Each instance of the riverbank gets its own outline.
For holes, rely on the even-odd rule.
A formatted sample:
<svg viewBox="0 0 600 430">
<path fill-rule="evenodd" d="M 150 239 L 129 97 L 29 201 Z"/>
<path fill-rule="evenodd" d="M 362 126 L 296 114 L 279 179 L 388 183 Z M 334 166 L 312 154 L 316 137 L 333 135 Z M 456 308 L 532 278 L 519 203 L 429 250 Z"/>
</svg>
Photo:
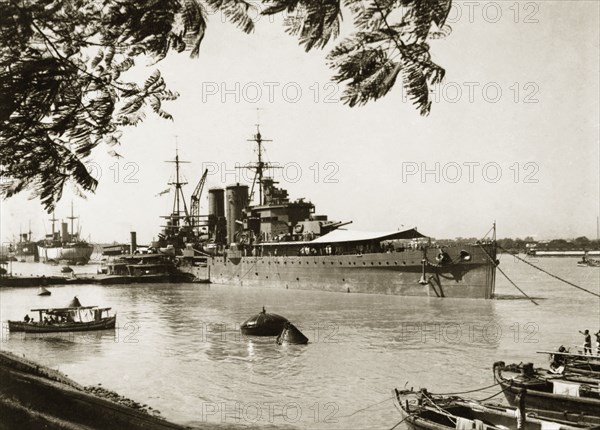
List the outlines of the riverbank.
<svg viewBox="0 0 600 430">
<path fill-rule="evenodd" d="M 101 387 L 84 387 L 59 372 L 5 351 L 0 351 L 0 414 L 4 427 L 21 429 L 32 428 L 90 429 L 107 428 L 150 429 L 162 430 L 186 428 L 162 419 L 159 412 L 105 389 Z"/>
</svg>

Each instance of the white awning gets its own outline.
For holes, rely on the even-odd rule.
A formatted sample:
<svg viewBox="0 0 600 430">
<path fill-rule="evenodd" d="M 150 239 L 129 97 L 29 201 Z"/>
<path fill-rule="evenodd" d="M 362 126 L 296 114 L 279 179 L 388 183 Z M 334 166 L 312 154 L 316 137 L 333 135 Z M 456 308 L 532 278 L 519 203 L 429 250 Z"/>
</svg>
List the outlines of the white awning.
<svg viewBox="0 0 600 430">
<path fill-rule="evenodd" d="M 407 239 L 420 238 L 427 237 L 420 233 L 415 229 L 411 229 L 403 231 L 393 231 L 381 232 L 361 231 L 337 229 L 310 242 L 310 244 L 321 243 L 335 243 L 348 242 L 365 241 L 380 240 Z"/>
</svg>

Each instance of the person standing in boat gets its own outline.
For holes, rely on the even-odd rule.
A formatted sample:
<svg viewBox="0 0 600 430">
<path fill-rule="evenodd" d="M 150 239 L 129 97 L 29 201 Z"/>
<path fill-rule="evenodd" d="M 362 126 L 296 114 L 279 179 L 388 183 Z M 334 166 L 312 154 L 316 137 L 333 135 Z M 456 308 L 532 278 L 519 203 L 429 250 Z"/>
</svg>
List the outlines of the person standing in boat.
<svg viewBox="0 0 600 430">
<path fill-rule="evenodd" d="M 584 348 L 583 353 L 585 356 L 588 351 L 590 355 L 594 355 L 592 353 L 591 340 L 591 336 L 588 329 L 587 328 L 584 332 L 578 331 L 585 336 L 584 343 Z"/>
<path fill-rule="evenodd" d="M 599 355 L 600 357 L 600 330 L 597 330 L 599 331 L 595 334 L 596 338 L 597 355 Z"/>
</svg>

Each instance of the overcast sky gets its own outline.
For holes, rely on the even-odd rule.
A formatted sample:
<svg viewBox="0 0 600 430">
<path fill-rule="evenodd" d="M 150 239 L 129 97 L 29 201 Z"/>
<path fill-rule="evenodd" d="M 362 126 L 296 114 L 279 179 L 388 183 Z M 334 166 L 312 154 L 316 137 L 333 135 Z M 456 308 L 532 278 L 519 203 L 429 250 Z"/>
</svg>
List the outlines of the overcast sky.
<svg viewBox="0 0 600 430">
<path fill-rule="evenodd" d="M 113 148 L 98 148 L 90 160 L 102 176 L 96 194 L 74 200 L 83 236 L 97 242 L 128 241 L 129 230 L 137 230 L 140 243 L 147 243 L 160 231 L 161 216 L 169 213 L 173 194 L 155 195 L 166 188 L 174 166 L 163 161 L 174 158 L 176 135 L 181 157 L 192 162 L 183 166 L 189 197 L 206 166 L 210 169 L 207 188 L 245 181 L 249 175 L 235 177 L 235 164 L 254 160 L 251 143 L 246 141 L 255 132 L 256 108 L 260 107 L 262 135 L 274 141 L 266 144 L 268 159 L 286 167 L 275 175 L 293 198 L 305 197 L 315 203 L 318 212 L 336 220 L 353 221 L 352 228 L 378 231 L 417 226 L 422 233 L 439 238 L 482 237 L 496 219 L 499 237 L 595 237 L 599 203 L 599 5 L 598 1 L 526 2 L 455 2 L 449 20 L 453 31 L 446 39 L 431 41 L 433 59 L 447 70 L 445 85 L 437 90 L 430 117 L 422 117 L 404 98 L 399 84 L 383 99 L 359 108 L 350 108 L 339 101 L 343 87 L 330 83 L 332 73 L 324 58 L 331 47 L 307 54 L 281 27 L 281 20 L 261 19 L 252 35 L 246 35 L 212 15 L 199 59 L 193 61 L 183 55 L 172 55 L 158 65 L 170 87 L 182 96 L 164 106 L 176 118 L 172 123 L 150 114 L 142 125 L 124 132 L 121 145 L 113 149 L 125 158 L 115 159 L 106 153 Z M 1 237 L 5 242 L 30 223 L 36 240 L 50 230 L 50 223 L 39 203 L 24 194 L 2 202 Z M 67 217 L 72 194 L 67 193 L 55 211 L 58 218 Z M 207 207 L 205 188 L 201 210 Z M 349 30 L 350 18 L 346 18 L 344 29 Z"/>
</svg>

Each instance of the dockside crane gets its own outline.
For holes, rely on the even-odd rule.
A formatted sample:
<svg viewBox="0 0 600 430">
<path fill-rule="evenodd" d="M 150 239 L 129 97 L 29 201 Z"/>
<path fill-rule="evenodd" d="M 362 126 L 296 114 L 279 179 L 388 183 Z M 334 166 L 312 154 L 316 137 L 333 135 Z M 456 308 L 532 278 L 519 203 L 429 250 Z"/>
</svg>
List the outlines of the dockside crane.
<svg viewBox="0 0 600 430">
<path fill-rule="evenodd" d="M 200 209 L 200 199 L 205 183 L 208 172 L 208 169 L 206 169 L 203 174 L 192 195 L 191 194 L 190 213 L 190 223 L 192 227 L 199 227 Z"/>
</svg>

